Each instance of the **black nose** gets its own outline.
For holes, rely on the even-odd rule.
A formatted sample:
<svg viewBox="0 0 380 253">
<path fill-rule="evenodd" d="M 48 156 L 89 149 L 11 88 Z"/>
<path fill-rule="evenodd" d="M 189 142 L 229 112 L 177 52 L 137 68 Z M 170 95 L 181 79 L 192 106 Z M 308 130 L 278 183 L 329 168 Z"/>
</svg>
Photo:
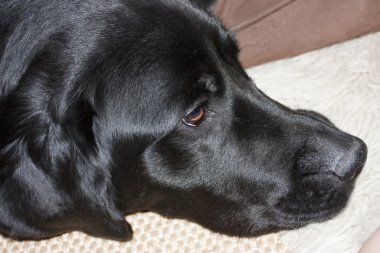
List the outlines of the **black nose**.
<svg viewBox="0 0 380 253">
<path fill-rule="evenodd" d="M 365 143 L 359 138 L 353 137 L 353 140 L 339 159 L 334 168 L 332 168 L 332 172 L 342 181 L 348 181 L 354 179 L 360 172 L 364 165 L 366 161 L 367 155 L 367 147 Z"/>
</svg>

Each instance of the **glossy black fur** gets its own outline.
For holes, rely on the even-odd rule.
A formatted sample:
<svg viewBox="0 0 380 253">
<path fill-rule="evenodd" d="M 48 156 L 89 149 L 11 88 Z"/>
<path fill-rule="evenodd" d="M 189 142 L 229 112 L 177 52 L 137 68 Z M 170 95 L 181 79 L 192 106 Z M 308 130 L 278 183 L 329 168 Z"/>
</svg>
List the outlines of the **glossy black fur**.
<svg viewBox="0 0 380 253">
<path fill-rule="evenodd" d="M 337 129 L 324 117 L 312 112 L 291 110 L 266 97 L 245 73 L 237 58 L 238 48 L 234 37 L 210 12 L 204 2 L 187 0 L 17 0 L 2 0 L 0 7 L 0 232 L 13 238 L 30 239 L 46 238 L 73 230 L 80 230 L 92 235 L 125 241 L 132 237 L 132 229 L 125 220 L 125 214 L 148 210 L 170 217 L 180 217 L 197 222 L 215 231 L 233 235 L 252 236 L 282 229 L 292 229 L 333 217 L 345 206 L 355 180 L 366 159 L 366 146 L 361 140 Z M 187 126 L 180 121 L 200 103 L 207 107 L 207 115 L 198 127 Z"/>
</svg>

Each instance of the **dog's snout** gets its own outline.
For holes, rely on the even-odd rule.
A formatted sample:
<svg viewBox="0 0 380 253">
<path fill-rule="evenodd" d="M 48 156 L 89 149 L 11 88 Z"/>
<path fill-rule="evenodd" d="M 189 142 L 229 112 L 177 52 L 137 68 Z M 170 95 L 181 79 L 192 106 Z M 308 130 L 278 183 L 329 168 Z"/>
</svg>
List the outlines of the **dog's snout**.
<svg viewBox="0 0 380 253">
<path fill-rule="evenodd" d="M 348 148 L 342 155 L 339 159 L 337 163 L 332 169 L 333 174 L 335 174 L 340 180 L 344 181 L 348 181 L 353 179 L 359 174 L 365 163 L 367 156 L 367 147 L 365 143 L 359 138 L 353 137 L 353 140 Z"/>
</svg>

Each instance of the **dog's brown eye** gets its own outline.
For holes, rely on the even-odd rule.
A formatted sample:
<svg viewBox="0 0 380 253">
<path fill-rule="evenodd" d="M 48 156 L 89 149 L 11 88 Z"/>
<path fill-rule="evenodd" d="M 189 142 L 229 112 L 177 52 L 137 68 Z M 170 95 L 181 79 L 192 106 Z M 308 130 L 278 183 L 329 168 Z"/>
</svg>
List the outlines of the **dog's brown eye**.
<svg viewBox="0 0 380 253">
<path fill-rule="evenodd" d="M 203 105 L 199 105 L 191 112 L 185 117 L 182 120 L 183 123 L 189 126 L 198 126 L 203 119 L 205 115 L 206 111 L 206 109 Z"/>
</svg>

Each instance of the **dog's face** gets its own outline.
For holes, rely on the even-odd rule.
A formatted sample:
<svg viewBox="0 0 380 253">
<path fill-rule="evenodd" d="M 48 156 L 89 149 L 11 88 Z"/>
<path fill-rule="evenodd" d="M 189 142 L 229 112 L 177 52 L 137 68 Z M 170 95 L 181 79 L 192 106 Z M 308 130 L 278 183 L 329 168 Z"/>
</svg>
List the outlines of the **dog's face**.
<svg viewBox="0 0 380 253">
<path fill-rule="evenodd" d="M 290 229 L 330 218 L 344 207 L 350 195 L 354 182 L 366 159 L 366 146 L 361 140 L 337 129 L 329 120 L 314 112 L 292 110 L 270 99 L 257 88 L 238 63 L 238 46 L 233 36 L 207 11 L 193 2 L 179 1 L 129 1 L 126 10 L 118 9 L 104 16 L 99 38 L 89 43 L 91 36 L 82 37 L 69 45 L 83 49 L 76 52 L 90 58 L 80 71 L 81 86 L 73 86 L 80 95 L 67 96 L 61 101 L 72 100 L 64 117 L 78 119 L 75 124 L 68 120 L 72 134 L 69 141 L 76 144 L 85 158 L 76 160 L 76 166 L 87 166 L 87 158 L 102 166 L 105 171 L 98 174 L 77 173 L 75 179 L 84 195 L 92 196 L 89 192 L 108 192 L 106 185 L 99 186 L 103 176 L 109 179 L 114 199 L 96 199 L 105 202 L 108 212 L 114 208 L 126 213 L 147 210 L 155 211 L 166 216 L 190 219 L 216 231 L 235 235 L 248 236 L 283 229 Z M 54 52 L 64 46 L 60 42 L 51 47 Z M 93 35 L 98 26 L 88 28 L 88 33 Z M 42 70 L 47 63 L 42 61 L 36 65 Z M 84 201 L 84 197 L 72 201 Z M 54 113 L 60 117 L 57 108 Z M 84 179 L 85 175 L 94 179 Z M 76 222 L 71 216 L 70 222 Z"/>
<path fill-rule="evenodd" d="M 337 129 L 327 119 L 314 113 L 290 110 L 265 96 L 245 73 L 237 60 L 238 54 L 237 45 L 231 33 L 224 29 L 217 20 L 192 6 L 185 5 L 192 10 L 183 12 L 176 8 L 167 8 L 161 18 L 148 9 L 143 11 L 153 25 L 131 57 L 137 61 L 133 74 L 129 65 L 123 67 L 120 74 L 127 73 L 134 78 L 121 82 L 122 88 L 107 90 L 100 108 L 105 108 L 99 116 L 99 129 L 107 131 L 98 135 L 107 139 L 117 171 L 126 171 L 119 177 L 121 188 L 125 185 L 127 199 L 131 198 L 126 207 L 133 206 L 137 199 L 141 202 L 144 209 L 151 210 L 170 216 L 189 218 L 217 231 L 240 235 L 250 235 L 279 229 L 299 227 L 314 221 L 326 220 L 343 208 L 351 192 L 354 180 L 366 157 L 366 147 L 362 141 Z M 115 129 L 110 130 L 106 122 L 115 122 Z M 125 51 L 120 50 L 117 54 L 126 55 Z"/>
</svg>

